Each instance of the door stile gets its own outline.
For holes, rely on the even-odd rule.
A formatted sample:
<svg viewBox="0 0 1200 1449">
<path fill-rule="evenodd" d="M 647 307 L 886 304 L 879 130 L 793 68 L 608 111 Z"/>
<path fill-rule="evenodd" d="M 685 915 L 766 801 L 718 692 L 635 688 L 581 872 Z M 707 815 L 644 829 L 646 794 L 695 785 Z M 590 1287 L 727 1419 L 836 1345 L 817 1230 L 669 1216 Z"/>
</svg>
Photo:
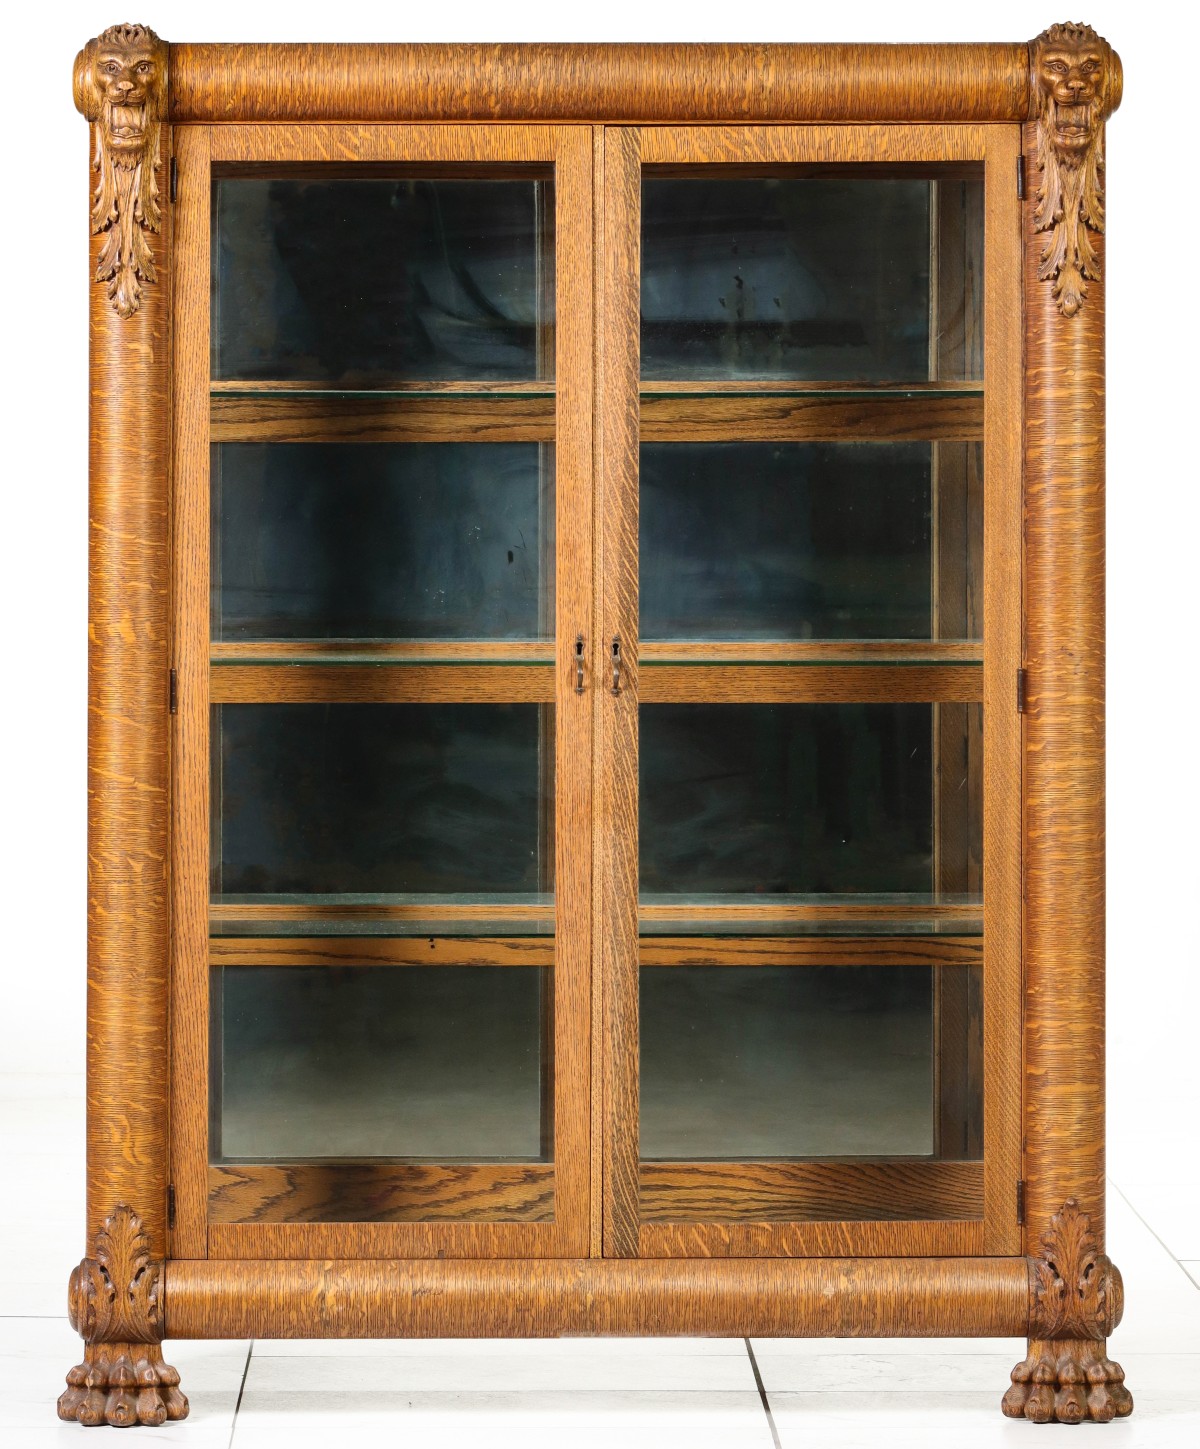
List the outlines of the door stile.
<svg viewBox="0 0 1200 1449">
<path fill-rule="evenodd" d="M 594 659 L 596 725 L 595 852 L 595 962 L 603 983 L 603 1253 L 610 1257 L 637 1257 L 639 1229 L 638 876 L 638 574 L 637 570 L 640 342 L 640 134 L 634 130 L 606 127 L 603 138 L 602 214 L 597 223 L 600 296 L 597 333 L 598 347 L 597 642 Z M 613 659 L 614 640 L 619 640 L 619 665 Z"/>
<path fill-rule="evenodd" d="M 210 407 L 210 128 L 182 125 L 175 130 L 179 193 L 174 207 L 178 255 L 173 302 L 173 413 L 172 663 L 178 682 L 172 758 L 171 871 L 172 971 L 170 1181 L 174 1184 L 176 1217 L 172 1235 L 172 1257 L 192 1259 L 207 1257 L 209 1016 L 208 1011 L 209 812 L 210 808 L 208 620 Z"/>
<path fill-rule="evenodd" d="M 592 515 L 593 291 L 591 234 L 593 148 L 590 127 L 564 127 L 557 132 L 555 180 L 557 255 L 556 260 L 556 624 L 555 833 L 554 1102 L 556 1255 L 587 1257 L 590 1239 L 591 1173 L 590 1049 L 592 883 L 589 832 L 592 809 L 592 720 L 587 693 L 576 692 L 576 637 L 592 635 Z"/>
<path fill-rule="evenodd" d="M 985 127 L 984 242 L 984 848 L 984 1253 L 1018 1253 L 1023 1248 L 1017 1210 L 1017 1184 L 1021 1174 L 1022 915 L 1021 910 L 1021 724 L 1016 701 L 1016 679 L 1021 660 L 1022 422 L 1022 342 L 1020 205 L 1012 182 L 1020 149 L 1020 130 L 1013 126 Z"/>
</svg>

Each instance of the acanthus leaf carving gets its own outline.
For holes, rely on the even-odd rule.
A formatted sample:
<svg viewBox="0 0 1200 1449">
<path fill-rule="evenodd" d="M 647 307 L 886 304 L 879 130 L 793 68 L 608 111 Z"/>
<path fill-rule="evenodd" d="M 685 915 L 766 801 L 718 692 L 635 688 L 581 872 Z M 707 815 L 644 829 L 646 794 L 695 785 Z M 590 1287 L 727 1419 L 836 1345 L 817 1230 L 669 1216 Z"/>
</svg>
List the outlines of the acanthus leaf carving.
<svg viewBox="0 0 1200 1449">
<path fill-rule="evenodd" d="M 1089 1218 L 1072 1197 L 1053 1217 L 1041 1240 L 1039 1255 L 1030 1259 L 1030 1336 L 1046 1339 L 1104 1339 L 1118 1326 L 1123 1310 L 1123 1287 L 1120 1273 L 1110 1259 L 1101 1252 Z"/>
<path fill-rule="evenodd" d="M 1087 295 L 1087 282 L 1100 280 L 1099 262 L 1089 232 L 1104 232 L 1103 173 L 1104 124 L 1120 96 L 1120 64 L 1110 45 L 1088 25 L 1066 23 L 1051 26 L 1032 43 L 1031 66 L 1037 141 L 1037 163 L 1041 176 L 1033 207 L 1034 231 L 1050 233 L 1038 265 L 1038 279 L 1050 283 L 1060 312 L 1068 318 L 1078 313 Z"/>
<path fill-rule="evenodd" d="M 140 307 L 143 285 L 158 280 L 149 235 L 161 231 L 158 173 L 161 167 L 161 134 L 167 106 L 167 45 L 147 26 L 124 24 L 111 27 L 86 45 L 76 58 L 74 82 L 76 106 L 94 126 L 93 168 L 97 176 L 91 213 L 91 231 L 103 237 L 94 280 L 106 286 L 109 299 L 120 316 L 129 319 Z"/>
</svg>

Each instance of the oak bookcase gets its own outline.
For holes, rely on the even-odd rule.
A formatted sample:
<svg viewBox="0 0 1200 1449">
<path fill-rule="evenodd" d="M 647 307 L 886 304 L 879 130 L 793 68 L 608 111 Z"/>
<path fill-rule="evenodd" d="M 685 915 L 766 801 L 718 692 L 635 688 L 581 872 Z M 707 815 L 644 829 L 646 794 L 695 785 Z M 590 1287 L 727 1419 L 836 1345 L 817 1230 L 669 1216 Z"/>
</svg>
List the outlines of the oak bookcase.
<svg viewBox="0 0 1200 1449">
<path fill-rule="evenodd" d="M 160 1344 L 169 1337 L 637 1334 L 1027 1336 L 1003 1412 L 1037 1421 L 1111 1420 L 1133 1406 L 1105 1344 L 1123 1304 L 1104 1242 L 1104 124 L 1121 99 L 1120 59 L 1090 28 L 1067 23 L 1026 45 L 167 45 L 145 26 L 112 26 L 79 53 L 74 98 L 90 125 L 91 293 L 87 1255 L 71 1277 L 70 1315 L 86 1344 L 58 1412 L 83 1424 L 156 1424 L 188 1410 Z"/>
</svg>

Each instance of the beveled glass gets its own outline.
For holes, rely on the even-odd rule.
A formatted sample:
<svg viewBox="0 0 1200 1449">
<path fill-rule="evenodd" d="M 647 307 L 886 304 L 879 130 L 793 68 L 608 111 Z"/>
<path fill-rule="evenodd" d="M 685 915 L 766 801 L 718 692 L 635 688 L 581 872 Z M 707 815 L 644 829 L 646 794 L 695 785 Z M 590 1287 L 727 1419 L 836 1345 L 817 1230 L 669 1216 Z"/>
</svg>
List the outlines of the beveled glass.
<svg viewBox="0 0 1200 1449">
<path fill-rule="evenodd" d="M 894 176 L 739 175 L 700 169 L 686 176 L 646 174 L 642 189 L 642 377 L 896 381 L 970 375 L 965 356 L 931 373 L 931 318 L 936 282 L 931 266 L 931 241 L 947 234 L 946 211 L 959 211 L 958 245 L 966 233 L 972 258 L 982 248 L 981 180 L 939 182 L 898 170 Z M 980 298 L 965 287 L 939 310 L 934 353 L 949 327 L 979 331 Z"/>
<path fill-rule="evenodd" d="M 212 449 L 212 632 L 216 641 L 283 639 L 513 639 L 547 637 L 553 633 L 554 559 L 553 449 L 533 443 L 466 443 L 218 444 Z"/>
<path fill-rule="evenodd" d="M 213 1160 L 295 1161 L 318 1158 L 539 1159 L 543 1156 L 541 1059 L 543 997 L 549 986 L 544 967 L 444 965 L 428 968 L 348 965 L 333 967 L 222 967 L 212 972 Z"/>
<path fill-rule="evenodd" d="M 552 858 L 545 848 L 553 815 L 553 787 L 539 760 L 546 747 L 553 758 L 551 707 L 528 704 L 238 704 L 213 707 L 213 898 L 224 896 L 401 893 L 440 895 L 537 892 L 551 888 Z"/>
<path fill-rule="evenodd" d="M 212 370 L 214 379 L 267 380 L 379 386 L 398 380 L 517 380 L 553 376 L 553 188 L 544 178 L 364 177 L 323 179 L 282 174 L 274 178 L 222 177 L 214 182 L 212 213 L 213 261 Z"/>
</svg>

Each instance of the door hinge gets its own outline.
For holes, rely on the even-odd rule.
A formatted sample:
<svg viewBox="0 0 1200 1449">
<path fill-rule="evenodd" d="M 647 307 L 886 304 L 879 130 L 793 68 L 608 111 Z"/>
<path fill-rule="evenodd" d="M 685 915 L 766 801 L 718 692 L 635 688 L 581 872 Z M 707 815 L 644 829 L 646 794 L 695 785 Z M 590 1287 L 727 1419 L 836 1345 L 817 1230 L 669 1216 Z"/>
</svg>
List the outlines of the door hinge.
<svg viewBox="0 0 1200 1449">
<path fill-rule="evenodd" d="M 1017 186 L 1017 196 L 1019 200 L 1024 200 L 1026 192 L 1025 185 L 1025 159 L 1023 154 L 1019 154 L 1017 158 L 1017 174 L 1016 178 Z"/>
<path fill-rule="evenodd" d="M 169 712 L 172 716 L 177 714 L 178 706 L 178 686 L 177 671 L 172 667 L 169 671 L 169 681 L 168 696 Z"/>
<path fill-rule="evenodd" d="M 174 1230 L 176 1221 L 176 1195 L 174 1185 L 168 1183 L 166 1191 L 166 1214 L 168 1230 Z"/>
<path fill-rule="evenodd" d="M 178 189 L 178 167 L 176 158 L 172 156 L 169 163 L 169 199 L 171 203 L 175 203 L 177 199 Z"/>
<path fill-rule="evenodd" d="M 1018 1180 L 1016 1187 L 1016 1210 L 1017 1222 L 1018 1226 L 1024 1226 L 1026 1221 L 1026 1185 L 1024 1180 Z"/>
<path fill-rule="evenodd" d="M 1026 709 L 1027 697 L 1027 670 L 1020 667 L 1017 671 L 1016 690 L 1016 705 L 1018 713 L 1024 713 Z"/>
</svg>

